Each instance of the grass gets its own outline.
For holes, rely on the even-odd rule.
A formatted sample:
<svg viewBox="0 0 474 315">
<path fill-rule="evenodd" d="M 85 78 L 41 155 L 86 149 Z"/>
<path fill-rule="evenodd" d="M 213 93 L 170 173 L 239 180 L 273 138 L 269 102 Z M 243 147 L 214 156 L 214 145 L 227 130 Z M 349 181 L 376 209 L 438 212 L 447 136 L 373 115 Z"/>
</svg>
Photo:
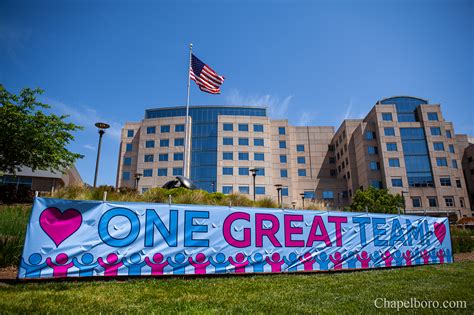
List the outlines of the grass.
<svg viewBox="0 0 474 315">
<path fill-rule="evenodd" d="M 385 298 L 389 300 L 409 300 L 414 297 L 419 301 L 426 300 L 442 302 L 447 301 L 466 301 L 467 309 L 448 310 L 470 314 L 474 313 L 474 284 L 471 279 L 474 272 L 474 262 L 465 261 L 447 265 L 438 265 L 398 269 L 322 274 L 276 275 L 241 277 L 181 279 L 176 278 L 164 279 L 141 279 L 125 281 L 97 282 L 27 283 L 0 286 L 0 311 L 5 312 L 25 313 L 34 312 L 68 313 L 85 312 L 143 312 L 172 313 L 180 312 L 201 313 L 331 313 L 375 313 L 374 300 L 378 298 Z M 438 311 L 425 309 L 417 311 L 430 312 Z"/>
<path fill-rule="evenodd" d="M 0 267 L 3 267 L 13 265 L 18 265 L 24 242 L 26 231 L 26 227 L 28 223 L 31 205 L 14 205 L 12 206 L 0 206 Z"/>
</svg>

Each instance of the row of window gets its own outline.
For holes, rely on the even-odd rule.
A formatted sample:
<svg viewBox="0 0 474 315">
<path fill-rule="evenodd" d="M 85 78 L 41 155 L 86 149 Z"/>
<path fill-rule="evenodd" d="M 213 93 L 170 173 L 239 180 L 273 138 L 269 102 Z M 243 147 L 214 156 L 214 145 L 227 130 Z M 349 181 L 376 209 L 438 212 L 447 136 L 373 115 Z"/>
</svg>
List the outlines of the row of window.
<svg viewBox="0 0 474 315">
<path fill-rule="evenodd" d="M 455 200 L 453 196 L 444 196 L 443 198 L 446 207 L 455 207 Z M 412 202 L 412 206 L 415 208 L 419 208 L 423 207 L 422 201 L 421 197 L 411 197 Z M 437 197 L 433 196 L 431 197 L 427 197 L 428 205 L 430 207 L 438 207 L 438 204 Z M 465 203 L 464 205 L 464 200 L 462 197 L 459 199 L 460 203 L 460 207 L 464 209 Z"/>
<path fill-rule="evenodd" d="M 160 132 L 163 133 L 169 133 L 171 129 L 171 126 L 169 125 L 164 125 L 160 126 Z M 185 130 L 185 125 L 183 124 L 176 124 L 174 130 L 176 132 L 184 132 Z M 156 134 L 156 126 L 148 126 L 146 130 L 146 133 L 149 134 Z M 133 137 L 135 133 L 135 130 L 131 129 L 130 129 L 128 130 L 127 131 L 127 137 Z"/>
<path fill-rule="evenodd" d="M 248 176 L 250 173 L 250 168 L 248 167 L 239 167 L 238 170 L 238 175 L 243 175 Z M 223 167 L 222 172 L 223 175 L 233 175 L 233 167 Z M 265 176 L 265 169 L 263 168 L 255 168 L 256 172 L 254 173 L 259 176 Z"/>
<path fill-rule="evenodd" d="M 384 130 L 384 135 L 387 136 L 395 136 L 395 128 L 393 127 L 385 127 Z M 430 127 L 430 131 L 432 136 L 441 136 L 441 129 L 438 127 Z M 376 133 L 373 131 L 366 131 L 365 134 L 365 139 L 368 140 L 372 140 L 376 139 Z M 448 138 L 452 138 L 452 134 L 450 130 L 446 130 L 446 137 Z"/>
<path fill-rule="evenodd" d="M 244 146 L 248 146 L 249 144 L 249 138 L 239 137 L 238 140 L 238 145 Z M 230 137 L 224 137 L 223 140 L 223 145 L 234 145 L 234 138 Z M 254 146 L 264 146 L 264 139 L 262 138 L 254 138 Z"/>
<path fill-rule="evenodd" d="M 438 114 L 435 112 L 428 112 L 427 114 L 429 122 L 430 121 L 439 121 Z M 385 121 L 393 121 L 393 118 L 391 113 L 382 113 L 382 120 Z"/>
<path fill-rule="evenodd" d="M 257 161 L 264 161 L 265 159 L 265 154 L 263 153 L 254 152 L 254 160 Z M 234 158 L 234 153 L 232 152 L 223 152 L 223 160 L 233 160 Z M 238 160 L 249 160 L 249 153 L 247 152 L 239 152 L 238 155 Z"/>
<path fill-rule="evenodd" d="M 261 124 L 253 124 L 253 131 L 256 132 L 264 132 L 264 126 Z M 224 123 L 223 126 L 223 130 L 226 131 L 234 131 L 234 125 L 231 123 Z M 238 124 L 238 131 L 242 131 L 246 132 L 249 131 L 249 125 L 247 124 Z"/>
<path fill-rule="evenodd" d="M 177 138 L 175 139 L 174 140 L 174 145 L 175 147 L 179 147 L 184 146 L 184 138 Z M 160 140 L 159 141 L 159 147 L 169 147 L 170 145 L 170 140 L 168 139 L 162 139 Z M 149 140 L 145 141 L 145 147 L 148 148 L 155 148 L 155 140 Z M 131 143 L 127 143 L 126 146 L 126 152 L 130 152 L 133 151 L 133 144 Z"/>
<path fill-rule="evenodd" d="M 403 183 L 402 178 L 392 178 L 391 181 L 392 187 L 403 187 Z M 440 177 L 440 186 L 452 186 L 450 177 Z M 383 182 L 378 180 L 374 180 L 370 182 L 371 186 L 372 186 L 376 188 L 383 188 Z M 462 188 L 461 180 L 460 179 L 456 179 L 456 187 L 458 188 Z"/>
<path fill-rule="evenodd" d="M 162 162 L 165 161 L 171 161 L 170 158 L 170 154 L 166 153 L 162 153 L 164 154 L 158 154 L 158 161 Z M 183 161 L 184 157 L 184 153 L 180 152 L 175 152 L 177 153 L 173 153 L 173 161 Z M 154 155 L 152 154 L 145 154 L 144 157 L 144 162 L 154 162 Z M 125 157 L 124 160 L 124 165 L 132 165 L 132 158 L 130 157 Z"/>
<path fill-rule="evenodd" d="M 175 167 L 177 168 L 172 168 L 172 172 L 171 172 L 173 176 L 182 176 L 183 174 L 183 168 L 179 167 Z M 168 176 L 168 169 L 166 168 L 158 168 L 157 171 L 157 176 L 162 177 Z M 143 172 L 143 177 L 153 177 L 153 169 L 144 169 Z M 131 178 L 131 173 L 125 170 L 122 174 L 122 179 L 125 180 L 130 180 Z"/>
<path fill-rule="evenodd" d="M 250 187 L 246 185 L 242 185 L 237 187 L 237 192 L 243 194 L 250 194 Z M 222 193 L 226 194 L 230 194 L 234 193 L 234 187 L 230 185 L 223 185 L 222 188 Z M 265 187 L 263 186 L 257 186 L 256 185 L 255 190 L 256 195 L 265 195 Z M 282 187 L 282 188 L 281 192 L 282 196 L 288 196 L 288 187 Z"/>
</svg>

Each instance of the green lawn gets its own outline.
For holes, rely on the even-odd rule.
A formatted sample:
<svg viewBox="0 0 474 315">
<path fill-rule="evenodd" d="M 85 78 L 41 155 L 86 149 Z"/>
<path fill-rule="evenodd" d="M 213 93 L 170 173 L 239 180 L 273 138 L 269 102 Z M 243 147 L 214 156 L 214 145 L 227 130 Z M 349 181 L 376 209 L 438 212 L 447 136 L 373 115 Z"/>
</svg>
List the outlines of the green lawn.
<svg viewBox="0 0 474 315">
<path fill-rule="evenodd" d="M 236 313 L 248 312 L 269 313 L 332 313 L 377 312 L 373 301 L 378 298 L 385 298 L 389 300 L 408 300 L 413 297 L 419 300 L 443 301 L 460 300 L 467 301 L 467 310 L 449 310 L 449 312 L 461 312 L 473 314 L 474 310 L 474 262 L 465 261 L 447 265 L 439 265 L 387 270 L 322 274 L 288 275 L 274 275 L 243 277 L 180 279 L 175 278 L 163 279 L 142 279 L 123 281 L 115 281 L 44 283 L 0 284 L 0 312 L 95 312 L 141 312 L 152 311 L 160 313 L 178 312 L 217 313 L 227 312 Z M 424 309 L 424 313 L 440 311 Z"/>
</svg>

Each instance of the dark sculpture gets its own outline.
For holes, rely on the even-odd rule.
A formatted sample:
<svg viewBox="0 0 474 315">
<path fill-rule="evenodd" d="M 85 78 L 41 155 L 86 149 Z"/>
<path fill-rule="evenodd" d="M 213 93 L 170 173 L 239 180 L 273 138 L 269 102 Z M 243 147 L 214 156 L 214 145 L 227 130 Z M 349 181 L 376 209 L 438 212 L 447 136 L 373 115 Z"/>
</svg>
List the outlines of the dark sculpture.
<svg viewBox="0 0 474 315">
<path fill-rule="evenodd" d="M 191 179 L 185 177 L 179 176 L 177 176 L 175 180 L 173 180 L 169 181 L 162 186 L 162 188 L 169 189 L 181 187 L 192 190 L 194 190 L 198 189 L 197 185 L 194 184 Z"/>
</svg>

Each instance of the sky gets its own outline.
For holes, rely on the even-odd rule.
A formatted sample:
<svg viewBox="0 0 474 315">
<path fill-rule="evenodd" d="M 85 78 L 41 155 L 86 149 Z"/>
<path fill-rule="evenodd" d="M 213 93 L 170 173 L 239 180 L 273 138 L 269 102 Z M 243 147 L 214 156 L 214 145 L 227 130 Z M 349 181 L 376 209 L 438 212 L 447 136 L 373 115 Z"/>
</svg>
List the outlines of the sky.
<svg viewBox="0 0 474 315">
<path fill-rule="evenodd" d="M 0 5 L 0 82 L 11 92 L 17 93 L 24 87 L 39 87 L 46 91 L 40 99 L 51 106 L 54 113 L 71 115 L 67 120 L 84 126 L 84 130 L 75 133 L 75 140 L 68 148 L 85 156 L 75 163 L 84 181 L 91 184 L 93 180 L 98 138 L 94 122 L 101 121 L 111 124 L 103 139 L 98 184 L 115 185 L 120 131 L 125 122 L 143 120 L 145 109 L 186 104 L 189 43 L 193 43 L 193 52 L 202 60 L 226 78 L 220 96 L 202 93 L 193 82 L 190 99 L 191 105 L 266 105 L 271 118 L 286 118 L 294 125 L 326 125 L 338 127 L 344 118 L 363 118 L 378 99 L 398 95 L 409 95 L 428 99 L 431 104 L 441 104 L 445 119 L 454 123 L 456 133 L 474 134 L 474 1 L 451 0 L 293 1 L 52 1 L 2 1 Z"/>
</svg>

